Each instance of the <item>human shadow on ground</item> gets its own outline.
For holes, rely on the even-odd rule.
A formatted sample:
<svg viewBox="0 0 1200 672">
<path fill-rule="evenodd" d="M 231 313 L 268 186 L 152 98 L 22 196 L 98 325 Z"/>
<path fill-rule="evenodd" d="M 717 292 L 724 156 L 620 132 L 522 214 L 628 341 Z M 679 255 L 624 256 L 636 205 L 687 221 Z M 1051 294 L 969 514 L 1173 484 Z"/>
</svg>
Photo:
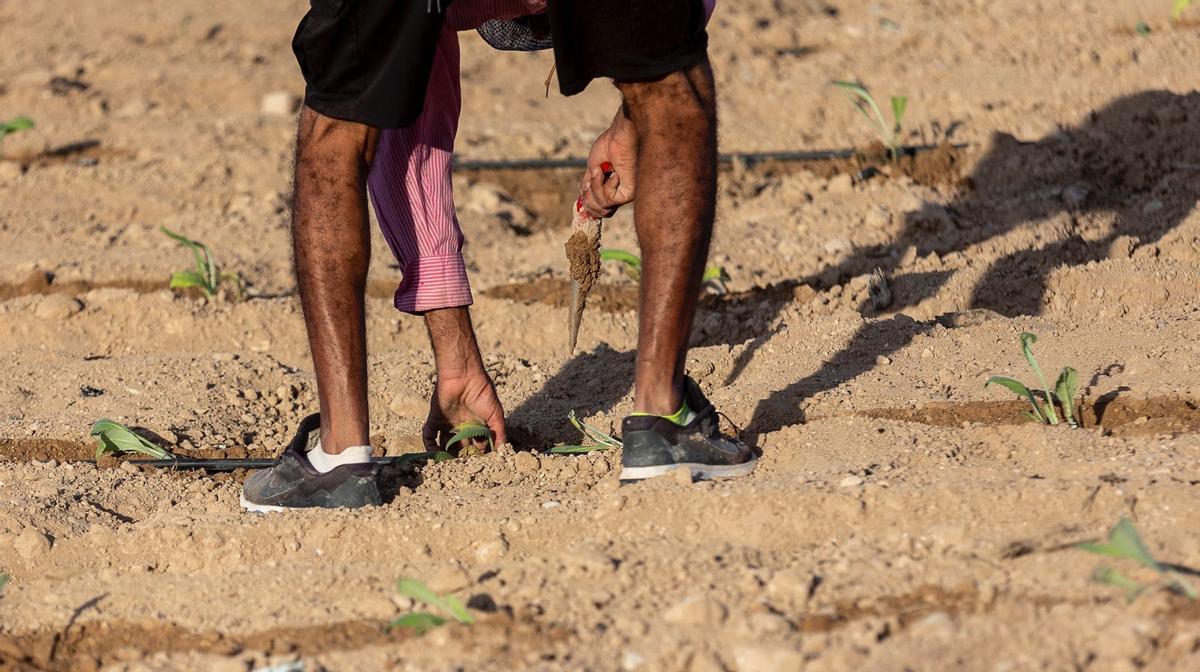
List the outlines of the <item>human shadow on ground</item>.
<svg viewBox="0 0 1200 672">
<path fill-rule="evenodd" d="M 750 300 L 719 305 L 721 328 L 693 335 L 693 346 L 750 343 L 743 348 L 725 382 L 730 385 L 775 332 L 768 327 L 792 300 L 791 292 L 802 285 L 823 289 L 879 269 L 891 278 L 894 312 L 934 297 L 962 267 L 974 267 L 974 260 L 959 258 L 951 269 L 906 270 L 913 258 L 939 260 L 957 252 L 960 257 L 981 250 L 1000 257 L 983 272 L 964 308 L 984 308 L 1009 317 L 1041 313 L 1050 274 L 1059 268 L 1140 253 L 1157 254 L 1155 245 L 1186 218 L 1200 196 L 1200 94 L 1148 91 L 1118 99 L 1076 126 L 1028 143 L 999 133 L 991 150 L 964 181 L 963 192 L 948 208 L 932 204 L 906 216 L 903 232 L 891 241 L 858 249 L 844 261 L 806 277 L 783 282 Z M 509 414 L 510 433 L 520 446 L 577 440 L 565 417 L 572 408 L 582 417 L 611 409 L 631 388 L 635 354 L 602 347 L 573 358 L 537 392 Z M 805 420 L 801 400 L 838 386 L 872 369 L 880 356 L 892 354 L 935 326 L 935 322 L 918 322 L 902 314 L 891 319 L 866 321 L 847 347 L 815 371 L 760 401 L 747 427 L 747 438 L 756 442 L 759 436 Z M 1044 244 L 1029 225 L 1064 213 L 1069 217 Z"/>
<path fill-rule="evenodd" d="M 889 276 L 904 278 L 900 260 L 961 253 L 954 266 L 973 266 L 972 254 L 980 251 L 999 256 L 983 273 L 964 308 L 984 308 L 1009 317 L 1042 313 L 1049 277 L 1057 269 L 1106 259 L 1158 254 L 1157 242 L 1181 224 L 1200 198 L 1200 92 L 1180 95 L 1164 91 L 1148 91 L 1121 98 L 1094 113 L 1081 125 L 1056 132 L 1036 142 L 1021 142 L 1008 135 L 997 135 L 990 152 L 977 165 L 959 198 L 944 210 L 936 205 L 907 216 L 903 232 L 893 241 L 860 249 L 844 262 L 799 282 L 807 284 L 846 280 L 881 267 Z M 845 348 L 814 372 L 767 396 L 758 404 L 747 430 L 753 438 L 805 420 L 801 400 L 838 386 L 873 368 L 878 357 L 894 353 L 934 326 L 934 322 L 916 322 L 901 315 L 893 319 L 867 321 Z M 893 312 L 934 297 L 955 273 L 948 271 L 894 293 Z M 1069 215 L 1054 233 L 1017 230 L 1063 213 Z"/>
</svg>

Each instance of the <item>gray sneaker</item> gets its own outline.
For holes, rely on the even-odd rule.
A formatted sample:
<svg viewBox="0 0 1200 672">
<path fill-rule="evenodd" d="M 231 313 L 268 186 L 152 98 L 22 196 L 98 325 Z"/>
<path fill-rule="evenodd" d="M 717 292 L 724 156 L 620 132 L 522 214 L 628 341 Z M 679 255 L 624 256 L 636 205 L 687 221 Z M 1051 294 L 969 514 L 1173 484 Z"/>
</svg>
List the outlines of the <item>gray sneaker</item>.
<svg viewBox="0 0 1200 672">
<path fill-rule="evenodd" d="M 377 466 L 373 464 L 341 465 L 322 475 L 313 467 L 306 455 L 311 436 L 320 431 L 320 414 L 312 414 L 302 421 L 295 437 L 272 467 L 252 473 L 245 482 L 241 495 L 241 504 L 244 509 L 254 512 L 281 511 L 294 508 L 354 508 L 379 505 L 381 501 L 377 481 Z"/>
<path fill-rule="evenodd" d="M 660 476 L 681 468 L 687 468 L 695 481 L 748 475 L 756 467 L 758 455 L 754 450 L 736 438 L 723 435 L 719 430 L 716 409 L 704 396 L 695 382 L 688 377 L 685 384 L 685 403 L 691 413 L 685 424 L 681 425 L 659 416 L 627 416 L 622 423 L 622 470 L 619 478 L 623 483 Z"/>
</svg>

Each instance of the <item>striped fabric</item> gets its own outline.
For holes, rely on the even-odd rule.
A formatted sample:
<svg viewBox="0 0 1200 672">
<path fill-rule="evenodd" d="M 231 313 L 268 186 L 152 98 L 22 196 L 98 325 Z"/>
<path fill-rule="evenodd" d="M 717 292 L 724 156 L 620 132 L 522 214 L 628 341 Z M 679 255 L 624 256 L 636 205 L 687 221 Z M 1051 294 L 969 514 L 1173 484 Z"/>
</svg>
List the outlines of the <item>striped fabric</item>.
<svg viewBox="0 0 1200 672">
<path fill-rule="evenodd" d="M 455 213 L 451 175 L 451 161 L 461 108 L 459 43 L 456 31 L 472 29 L 488 19 L 513 17 L 544 10 L 546 0 L 460 0 L 449 6 L 446 23 L 439 38 L 421 117 L 409 128 L 383 130 L 368 180 L 368 188 L 384 236 L 399 265 L 403 276 L 393 300 L 399 310 L 416 314 L 433 309 L 471 305 L 472 296 L 462 255 L 463 236 Z"/>
<path fill-rule="evenodd" d="M 448 7 L 446 22 L 439 39 L 421 117 L 409 128 L 383 130 L 368 180 L 368 187 L 382 232 L 401 269 L 402 279 L 393 299 L 397 309 L 411 313 L 470 305 L 473 300 L 461 250 L 464 240 L 454 209 L 451 162 L 461 109 L 460 58 L 457 31 L 473 29 L 487 20 L 511 18 L 544 11 L 548 0 L 458 0 Z M 710 15 L 716 0 L 705 0 L 706 10 Z"/>
</svg>

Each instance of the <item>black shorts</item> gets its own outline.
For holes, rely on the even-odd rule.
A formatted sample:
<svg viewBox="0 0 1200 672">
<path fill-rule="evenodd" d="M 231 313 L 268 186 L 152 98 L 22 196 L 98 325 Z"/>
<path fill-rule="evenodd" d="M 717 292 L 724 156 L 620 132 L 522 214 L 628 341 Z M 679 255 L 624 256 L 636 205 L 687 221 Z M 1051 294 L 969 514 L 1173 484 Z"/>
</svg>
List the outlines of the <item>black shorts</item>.
<svg viewBox="0 0 1200 672">
<path fill-rule="evenodd" d="M 454 0 L 310 0 L 310 10 L 301 20 L 292 45 L 306 83 L 305 104 L 323 115 L 383 128 L 410 126 L 420 115 L 444 14 Z M 567 96 L 582 92 L 594 78 L 606 77 L 624 81 L 651 80 L 689 67 L 705 58 L 707 46 L 703 0 L 549 0 L 549 12 L 560 91 Z"/>
</svg>

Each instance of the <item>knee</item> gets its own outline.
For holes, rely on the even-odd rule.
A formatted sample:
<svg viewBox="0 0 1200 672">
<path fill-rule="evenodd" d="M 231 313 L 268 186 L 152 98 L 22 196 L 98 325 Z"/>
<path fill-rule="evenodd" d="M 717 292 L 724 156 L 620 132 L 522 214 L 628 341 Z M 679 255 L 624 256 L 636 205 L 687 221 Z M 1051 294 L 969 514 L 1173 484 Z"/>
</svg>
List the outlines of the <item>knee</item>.
<svg viewBox="0 0 1200 672">
<path fill-rule="evenodd" d="M 369 166 L 373 159 L 378 139 L 378 129 L 359 123 L 328 117 L 304 105 L 300 114 L 297 142 L 297 156 L 300 161 L 317 161 L 328 164 L 355 164 L 361 166 Z"/>
<path fill-rule="evenodd" d="M 653 81 L 631 81 L 617 82 L 616 86 L 622 93 L 629 117 L 636 123 L 653 125 L 660 121 L 669 121 L 674 126 L 686 126 L 690 129 L 706 125 L 716 125 L 716 100 L 714 83 L 708 62 L 704 61 L 687 69 L 675 72 Z"/>
</svg>

